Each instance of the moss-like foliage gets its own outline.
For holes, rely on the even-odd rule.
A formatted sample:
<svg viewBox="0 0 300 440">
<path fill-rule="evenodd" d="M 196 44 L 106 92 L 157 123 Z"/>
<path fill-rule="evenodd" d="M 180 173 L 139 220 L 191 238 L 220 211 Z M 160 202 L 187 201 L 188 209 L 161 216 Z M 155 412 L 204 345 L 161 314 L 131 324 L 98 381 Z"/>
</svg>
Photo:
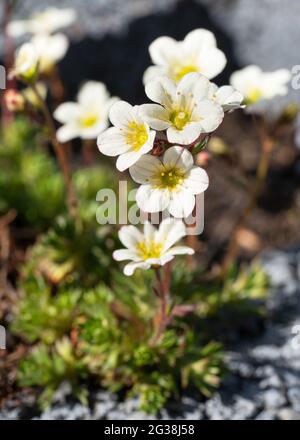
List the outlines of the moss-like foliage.
<svg viewBox="0 0 300 440">
<path fill-rule="evenodd" d="M 98 274 L 96 266 L 86 264 L 83 272 L 81 265 L 73 265 L 71 270 L 61 278 L 59 286 L 40 269 L 35 254 L 28 262 L 21 287 L 23 294 L 14 321 L 14 332 L 30 343 L 35 343 L 35 347 L 26 359 L 21 362 L 19 372 L 19 384 L 23 386 L 38 386 L 46 388 L 39 400 L 42 406 L 48 404 L 59 384 L 66 381 L 72 385 L 74 394 L 84 401 L 87 395 L 83 391 L 86 378 L 114 392 L 125 392 L 129 396 L 138 396 L 141 409 L 155 414 L 170 398 L 178 397 L 184 388 L 195 388 L 204 396 L 210 396 L 220 383 L 224 370 L 221 344 L 212 341 L 208 328 L 203 332 L 198 329 L 206 326 L 205 322 L 233 304 L 242 310 L 248 302 L 248 313 L 258 312 L 250 307 L 251 298 L 263 297 L 267 287 L 267 279 L 258 267 L 253 267 L 251 271 L 231 274 L 222 289 L 216 287 L 208 292 L 206 284 L 196 279 L 199 275 L 187 271 L 183 264 L 177 264 L 172 289 L 172 296 L 177 304 L 187 303 L 195 305 L 193 313 L 187 316 L 177 316 L 159 340 L 155 341 L 153 337 L 157 301 L 152 289 L 154 278 L 152 272 L 137 271 L 133 277 L 126 277 L 111 265 L 106 266 L 106 276 L 92 287 L 82 288 L 82 276 L 96 280 L 92 273 Z M 53 241 L 43 237 L 43 255 L 47 250 L 53 252 Z"/>
</svg>

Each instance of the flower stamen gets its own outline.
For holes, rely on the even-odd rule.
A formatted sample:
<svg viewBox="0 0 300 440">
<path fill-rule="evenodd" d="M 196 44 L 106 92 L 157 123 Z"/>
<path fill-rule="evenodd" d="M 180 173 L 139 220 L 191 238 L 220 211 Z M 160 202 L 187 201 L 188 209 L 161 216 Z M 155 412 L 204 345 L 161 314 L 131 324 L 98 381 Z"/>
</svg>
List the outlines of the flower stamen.
<svg viewBox="0 0 300 440">
<path fill-rule="evenodd" d="M 184 173 L 181 169 L 174 167 L 166 169 L 163 171 L 161 171 L 157 177 L 157 183 L 156 188 L 161 189 L 165 188 L 166 189 L 173 190 L 183 183 L 184 177 Z"/>
<path fill-rule="evenodd" d="M 159 258 L 161 255 L 163 244 L 162 243 L 158 243 L 153 240 L 149 241 L 143 241 L 137 244 L 137 251 L 143 260 L 145 260 L 153 258 Z"/>
<path fill-rule="evenodd" d="M 84 128 L 88 128 L 93 127 L 96 123 L 98 119 L 97 115 L 91 113 L 85 115 L 80 118 L 80 126 Z"/>
<path fill-rule="evenodd" d="M 171 112 L 170 116 L 170 120 L 172 123 L 176 128 L 176 129 L 181 130 L 185 127 L 188 122 L 190 122 L 191 116 L 189 112 L 185 110 L 179 109 Z"/>
<path fill-rule="evenodd" d="M 130 145 L 132 146 L 134 151 L 137 151 L 147 142 L 148 138 L 148 134 L 146 128 L 144 124 L 139 124 L 134 121 L 132 121 L 128 124 L 127 129 L 126 142 Z"/>
</svg>

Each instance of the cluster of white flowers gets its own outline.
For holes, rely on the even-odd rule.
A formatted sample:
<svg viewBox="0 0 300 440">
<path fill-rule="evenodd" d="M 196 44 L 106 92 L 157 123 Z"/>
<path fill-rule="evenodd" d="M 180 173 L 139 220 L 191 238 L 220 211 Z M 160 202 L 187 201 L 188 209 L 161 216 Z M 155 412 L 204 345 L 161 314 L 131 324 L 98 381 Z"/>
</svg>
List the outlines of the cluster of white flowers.
<svg viewBox="0 0 300 440">
<path fill-rule="evenodd" d="M 266 103 L 276 97 L 283 96 L 288 93 L 288 85 L 291 80 L 291 72 L 286 69 L 279 69 L 272 72 L 264 72 L 259 66 L 251 65 L 233 73 L 230 78 L 230 84 L 244 95 L 244 101 L 247 106 L 247 112 L 261 112 L 258 110 L 265 108 Z"/>
<path fill-rule="evenodd" d="M 70 25 L 76 20 L 76 12 L 72 9 L 47 8 L 46 10 L 35 14 L 27 20 L 19 20 L 11 21 L 6 28 L 9 36 L 17 38 L 29 34 L 31 39 L 20 47 L 16 57 L 15 67 L 12 73 L 17 77 L 26 81 L 33 79 L 37 71 L 42 74 L 49 74 L 57 63 L 65 56 L 69 46 L 68 38 L 62 33 L 53 34 L 60 29 Z"/>
<path fill-rule="evenodd" d="M 137 206 L 145 213 L 167 212 L 176 218 L 164 219 L 157 232 L 147 221 L 143 234 L 132 226 L 122 227 L 120 233 L 120 240 L 129 249 L 116 251 L 113 256 L 118 260 L 132 260 L 124 269 L 125 274 L 131 275 L 137 267 L 146 269 L 152 266 L 164 265 L 177 254 L 193 254 L 193 249 L 186 247 L 171 247 L 187 233 L 183 221 L 193 212 L 195 205 L 195 196 L 205 191 L 208 187 L 209 181 L 206 171 L 197 165 L 193 153 L 193 148 L 220 126 L 226 112 L 241 107 L 243 95 L 230 86 L 219 87 L 209 80 L 222 71 L 226 63 L 225 55 L 217 48 L 214 35 L 208 30 L 198 29 L 187 35 L 181 43 L 167 37 L 158 38 L 149 47 L 152 60 L 156 65 L 149 68 L 144 74 L 145 92 L 148 98 L 153 102 L 134 107 L 123 101 L 115 102 L 109 110 L 109 118 L 113 126 L 99 135 L 97 142 L 100 152 L 108 156 L 118 156 L 116 166 L 119 171 L 129 170 L 132 179 L 140 185 L 136 195 Z M 163 147 L 162 151 L 157 152 L 156 143 Z"/>
</svg>

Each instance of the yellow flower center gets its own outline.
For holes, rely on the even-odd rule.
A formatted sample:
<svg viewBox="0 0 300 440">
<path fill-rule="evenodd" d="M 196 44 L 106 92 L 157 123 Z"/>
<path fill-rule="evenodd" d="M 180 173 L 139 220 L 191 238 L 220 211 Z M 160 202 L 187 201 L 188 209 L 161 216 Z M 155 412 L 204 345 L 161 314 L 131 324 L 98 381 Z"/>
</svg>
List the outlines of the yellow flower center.
<svg viewBox="0 0 300 440">
<path fill-rule="evenodd" d="M 137 250 L 142 259 L 145 260 L 152 258 L 159 258 L 161 255 L 161 253 L 163 245 L 160 243 L 158 243 L 153 240 L 149 241 L 145 241 L 141 242 L 137 245 Z"/>
<path fill-rule="evenodd" d="M 184 173 L 180 168 L 176 168 L 174 165 L 173 167 L 163 168 L 159 173 L 156 178 L 157 182 L 156 187 L 160 189 L 166 189 L 173 190 L 183 183 L 185 174 Z"/>
<path fill-rule="evenodd" d="M 139 124 L 134 121 L 132 121 L 127 125 L 126 143 L 132 146 L 133 150 L 137 151 L 147 142 L 148 138 L 148 134 L 146 128 L 144 124 Z"/>
<path fill-rule="evenodd" d="M 190 123 L 191 117 L 191 116 L 189 112 L 185 110 L 179 109 L 171 112 L 170 116 L 170 120 L 175 127 L 179 130 L 182 130 L 189 121 Z"/>
<path fill-rule="evenodd" d="M 194 64 L 190 63 L 192 64 L 181 65 L 183 64 L 176 64 L 173 66 L 172 73 L 172 78 L 177 82 L 178 82 L 187 74 L 193 72 L 199 72 L 199 68 Z"/>
<path fill-rule="evenodd" d="M 250 91 L 247 95 L 245 99 L 245 103 L 249 105 L 253 104 L 260 100 L 261 99 L 263 95 L 260 89 L 256 88 L 254 88 L 250 90 Z"/>
<path fill-rule="evenodd" d="M 94 114 L 90 113 L 91 114 L 87 114 L 82 117 L 81 116 L 80 123 L 81 127 L 85 128 L 89 128 L 94 126 L 96 123 L 98 119 L 98 116 Z"/>
</svg>

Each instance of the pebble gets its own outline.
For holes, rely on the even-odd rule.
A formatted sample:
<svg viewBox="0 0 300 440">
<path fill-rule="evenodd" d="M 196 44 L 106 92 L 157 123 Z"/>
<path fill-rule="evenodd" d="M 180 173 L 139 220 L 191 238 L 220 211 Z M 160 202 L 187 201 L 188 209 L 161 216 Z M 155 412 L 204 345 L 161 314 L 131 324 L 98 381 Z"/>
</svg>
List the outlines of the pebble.
<svg viewBox="0 0 300 440">
<path fill-rule="evenodd" d="M 283 393 L 283 390 L 270 389 L 265 392 L 263 396 L 265 407 L 267 410 L 272 409 L 276 409 L 282 407 L 287 403 L 285 397 Z"/>
</svg>

